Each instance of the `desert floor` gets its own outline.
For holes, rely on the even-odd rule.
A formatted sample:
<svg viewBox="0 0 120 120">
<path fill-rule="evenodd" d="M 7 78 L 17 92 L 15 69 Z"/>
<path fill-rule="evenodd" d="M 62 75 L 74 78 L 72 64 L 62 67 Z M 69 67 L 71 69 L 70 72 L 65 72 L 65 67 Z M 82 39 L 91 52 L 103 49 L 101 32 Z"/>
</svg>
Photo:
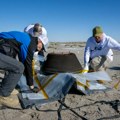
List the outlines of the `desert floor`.
<svg viewBox="0 0 120 120">
<path fill-rule="evenodd" d="M 118 51 L 114 51 L 114 60 L 110 66 L 107 70 L 108 74 L 109 74 L 112 80 L 112 82 L 106 83 L 105 84 L 112 88 L 111 90 L 104 92 L 94 93 L 96 94 L 85 95 L 79 94 L 81 93 L 75 94 L 70 93 L 66 96 L 65 100 L 65 104 L 71 108 L 77 113 L 80 115 L 79 117 L 67 108 L 63 107 L 61 111 L 60 110 L 60 115 L 58 115 L 58 109 L 60 105 L 60 103 L 56 101 L 56 102 L 44 105 L 43 107 L 42 105 L 39 111 L 34 108 L 25 109 L 23 110 L 20 105 L 15 109 L 13 109 L 1 107 L 0 112 L 0 120 L 61 120 L 58 116 L 62 115 L 61 116 L 62 120 L 79 120 L 85 119 L 90 120 L 120 120 L 120 85 L 117 90 L 113 88 L 113 87 L 118 80 L 120 80 L 120 60 L 119 62 L 120 56 L 120 52 Z M 83 66 L 83 58 L 85 43 L 51 43 L 49 46 L 47 51 L 50 52 L 71 52 L 75 53 L 79 60 L 82 66 Z"/>
</svg>

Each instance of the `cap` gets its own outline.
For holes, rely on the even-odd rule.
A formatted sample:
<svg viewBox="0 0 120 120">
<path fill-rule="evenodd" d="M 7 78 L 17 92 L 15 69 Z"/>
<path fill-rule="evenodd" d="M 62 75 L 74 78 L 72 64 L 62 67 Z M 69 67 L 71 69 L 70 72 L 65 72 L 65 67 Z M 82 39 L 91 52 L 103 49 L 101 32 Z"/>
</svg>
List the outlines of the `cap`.
<svg viewBox="0 0 120 120">
<path fill-rule="evenodd" d="M 101 27 L 99 26 L 95 26 L 97 27 L 93 28 L 93 37 L 97 36 L 101 36 L 101 35 L 103 32 Z"/>
</svg>

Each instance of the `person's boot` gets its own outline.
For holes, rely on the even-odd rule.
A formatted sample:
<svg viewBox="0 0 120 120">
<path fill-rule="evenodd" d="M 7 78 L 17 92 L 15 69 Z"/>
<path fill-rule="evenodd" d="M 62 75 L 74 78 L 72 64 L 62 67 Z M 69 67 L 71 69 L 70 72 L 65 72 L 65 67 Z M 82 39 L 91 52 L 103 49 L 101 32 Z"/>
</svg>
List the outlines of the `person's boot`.
<svg viewBox="0 0 120 120">
<path fill-rule="evenodd" d="M 14 89 L 11 94 L 12 95 L 16 95 L 20 92 L 18 90 Z"/>
<path fill-rule="evenodd" d="M 0 96 L 0 104 L 7 107 L 16 108 L 17 105 L 18 107 L 19 101 L 18 99 L 14 99 L 9 96 L 10 97 L 6 97 Z"/>
</svg>

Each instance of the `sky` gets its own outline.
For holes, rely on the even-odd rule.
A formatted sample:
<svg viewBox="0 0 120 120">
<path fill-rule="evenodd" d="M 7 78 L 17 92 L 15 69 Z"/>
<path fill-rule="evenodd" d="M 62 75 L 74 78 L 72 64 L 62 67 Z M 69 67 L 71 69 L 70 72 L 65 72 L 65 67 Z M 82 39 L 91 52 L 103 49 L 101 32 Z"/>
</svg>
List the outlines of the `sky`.
<svg viewBox="0 0 120 120">
<path fill-rule="evenodd" d="M 120 41 L 120 0 L 0 0 L 0 32 L 11 31 L 23 31 L 24 28 L 28 25 L 34 23 L 41 23 L 46 29 L 48 34 L 48 38 L 50 42 L 80 42 L 87 41 L 87 40 L 91 35 L 92 37 L 92 29 L 96 26 L 101 26 L 104 32 L 108 35 L 115 39 L 115 40 Z"/>
</svg>

